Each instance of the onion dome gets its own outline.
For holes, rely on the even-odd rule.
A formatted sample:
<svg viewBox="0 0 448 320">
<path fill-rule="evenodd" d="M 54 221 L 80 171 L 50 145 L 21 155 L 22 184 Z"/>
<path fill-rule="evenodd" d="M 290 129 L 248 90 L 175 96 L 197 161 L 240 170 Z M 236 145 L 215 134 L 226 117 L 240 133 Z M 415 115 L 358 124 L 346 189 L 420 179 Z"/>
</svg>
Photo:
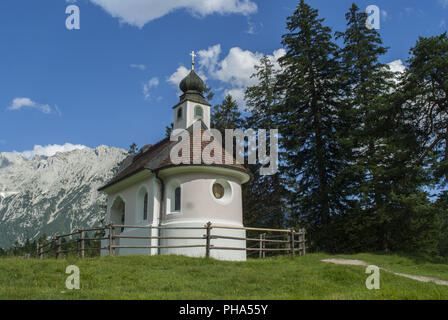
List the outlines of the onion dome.
<svg viewBox="0 0 448 320">
<path fill-rule="evenodd" d="M 180 82 L 179 88 L 185 93 L 192 91 L 198 92 L 202 94 L 206 89 L 206 87 L 202 79 L 196 74 L 194 70 L 190 70 L 192 71 Z"/>
</svg>

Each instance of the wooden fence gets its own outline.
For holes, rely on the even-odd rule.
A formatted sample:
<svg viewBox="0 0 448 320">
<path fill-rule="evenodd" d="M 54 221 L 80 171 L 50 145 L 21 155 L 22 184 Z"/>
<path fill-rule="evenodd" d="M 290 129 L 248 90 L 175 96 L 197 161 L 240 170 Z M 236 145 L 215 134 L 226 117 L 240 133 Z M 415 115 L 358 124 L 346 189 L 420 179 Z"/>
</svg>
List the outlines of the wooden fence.
<svg viewBox="0 0 448 320">
<path fill-rule="evenodd" d="M 248 256 L 255 258 L 264 258 L 268 255 L 279 253 L 287 254 L 294 259 L 296 254 L 302 255 L 306 255 L 306 233 L 304 229 L 297 231 L 293 229 L 277 229 L 242 227 L 234 227 L 214 225 L 210 222 L 202 227 L 164 227 L 152 226 L 118 225 L 110 224 L 104 227 L 78 230 L 68 234 L 55 236 L 47 243 L 37 245 L 37 256 L 43 260 L 46 256 L 53 256 L 57 258 L 70 253 L 75 254 L 81 258 L 85 257 L 87 251 L 97 251 L 106 250 L 110 256 L 116 255 L 116 249 L 161 249 L 184 248 L 204 248 L 206 257 L 210 257 L 211 250 L 245 250 Z M 191 236 L 149 236 L 123 235 L 122 233 L 125 229 L 172 230 L 204 230 L 204 235 L 195 237 Z M 116 244 L 116 239 L 130 239 L 149 240 L 153 239 L 164 240 L 204 240 L 203 244 L 159 246 L 143 245 L 122 245 Z M 246 241 L 246 247 L 216 246 L 211 243 L 215 239 Z M 213 229 L 244 230 L 246 233 L 246 237 L 237 237 L 221 235 L 212 233 Z M 90 242 L 99 243 L 100 245 L 96 247 L 87 247 L 85 244 Z M 107 240 L 107 246 L 101 246 L 102 240 Z M 89 232 L 96 232 L 95 237 L 89 236 Z M 117 229 L 122 232 L 117 233 Z"/>
</svg>

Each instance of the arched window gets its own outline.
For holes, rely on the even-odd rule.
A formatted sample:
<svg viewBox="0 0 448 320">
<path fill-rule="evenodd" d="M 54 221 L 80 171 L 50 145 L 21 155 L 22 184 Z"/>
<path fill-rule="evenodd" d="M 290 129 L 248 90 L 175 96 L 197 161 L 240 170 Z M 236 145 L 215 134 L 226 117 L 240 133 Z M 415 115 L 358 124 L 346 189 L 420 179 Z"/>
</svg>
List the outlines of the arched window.
<svg viewBox="0 0 448 320">
<path fill-rule="evenodd" d="M 181 213 L 182 207 L 182 189 L 180 181 L 173 179 L 166 184 L 166 201 L 167 199 L 166 208 L 166 212 L 168 215 L 171 214 L 177 214 Z"/>
<path fill-rule="evenodd" d="M 144 197 L 143 212 L 143 220 L 145 220 L 145 222 L 148 218 L 148 193 L 146 193 Z"/>
<path fill-rule="evenodd" d="M 194 118 L 197 119 L 203 119 L 203 109 L 200 105 L 196 105 L 194 111 Z"/>
<path fill-rule="evenodd" d="M 182 107 L 180 107 L 177 112 L 177 120 L 181 120 L 182 118 Z"/>
<path fill-rule="evenodd" d="M 180 211 L 181 209 L 181 189 L 182 188 L 178 187 L 175 189 L 174 196 L 174 211 Z"/>
<path fill-rule="evenodd" d="M 147 221 L 148 219 L 149 208 L 148 203 L 149 197 L 147 188 L 143 186 L 139 190 L 137 194 L 136 213 L 135 221 L 138 223 L 143 221 Z"/>
</svg>

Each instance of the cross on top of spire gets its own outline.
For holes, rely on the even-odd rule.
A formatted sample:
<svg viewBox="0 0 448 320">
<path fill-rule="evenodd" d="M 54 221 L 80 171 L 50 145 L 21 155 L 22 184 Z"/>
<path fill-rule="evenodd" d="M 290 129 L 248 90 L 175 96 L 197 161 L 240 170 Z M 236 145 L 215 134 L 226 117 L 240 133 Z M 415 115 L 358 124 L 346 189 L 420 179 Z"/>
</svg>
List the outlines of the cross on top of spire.
<svg viewBox="0 0 448 320">
<path fill-rule="evenodd" d="M 192 59 L 192 69 L 194 72 L 195 61 L 195 57 L 197 56 L 193 50 L 190 55 L 191 55 Z"/>
</svg>

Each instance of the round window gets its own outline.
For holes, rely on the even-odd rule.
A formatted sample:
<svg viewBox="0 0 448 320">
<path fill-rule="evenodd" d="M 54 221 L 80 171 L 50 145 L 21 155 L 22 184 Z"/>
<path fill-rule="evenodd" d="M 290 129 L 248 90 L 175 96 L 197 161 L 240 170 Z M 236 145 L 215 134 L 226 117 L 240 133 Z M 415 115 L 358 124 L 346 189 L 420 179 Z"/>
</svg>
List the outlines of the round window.
<svg viewBox="0 0 448 320">
<path fill-rule="evenodd" d="M 213 195 L 214 195 L 216 199 L 222 199 L 224 196 L 225 190 L 223 186 L 219 183 L 214 183 L 213 186 Z"/>
</svg>

